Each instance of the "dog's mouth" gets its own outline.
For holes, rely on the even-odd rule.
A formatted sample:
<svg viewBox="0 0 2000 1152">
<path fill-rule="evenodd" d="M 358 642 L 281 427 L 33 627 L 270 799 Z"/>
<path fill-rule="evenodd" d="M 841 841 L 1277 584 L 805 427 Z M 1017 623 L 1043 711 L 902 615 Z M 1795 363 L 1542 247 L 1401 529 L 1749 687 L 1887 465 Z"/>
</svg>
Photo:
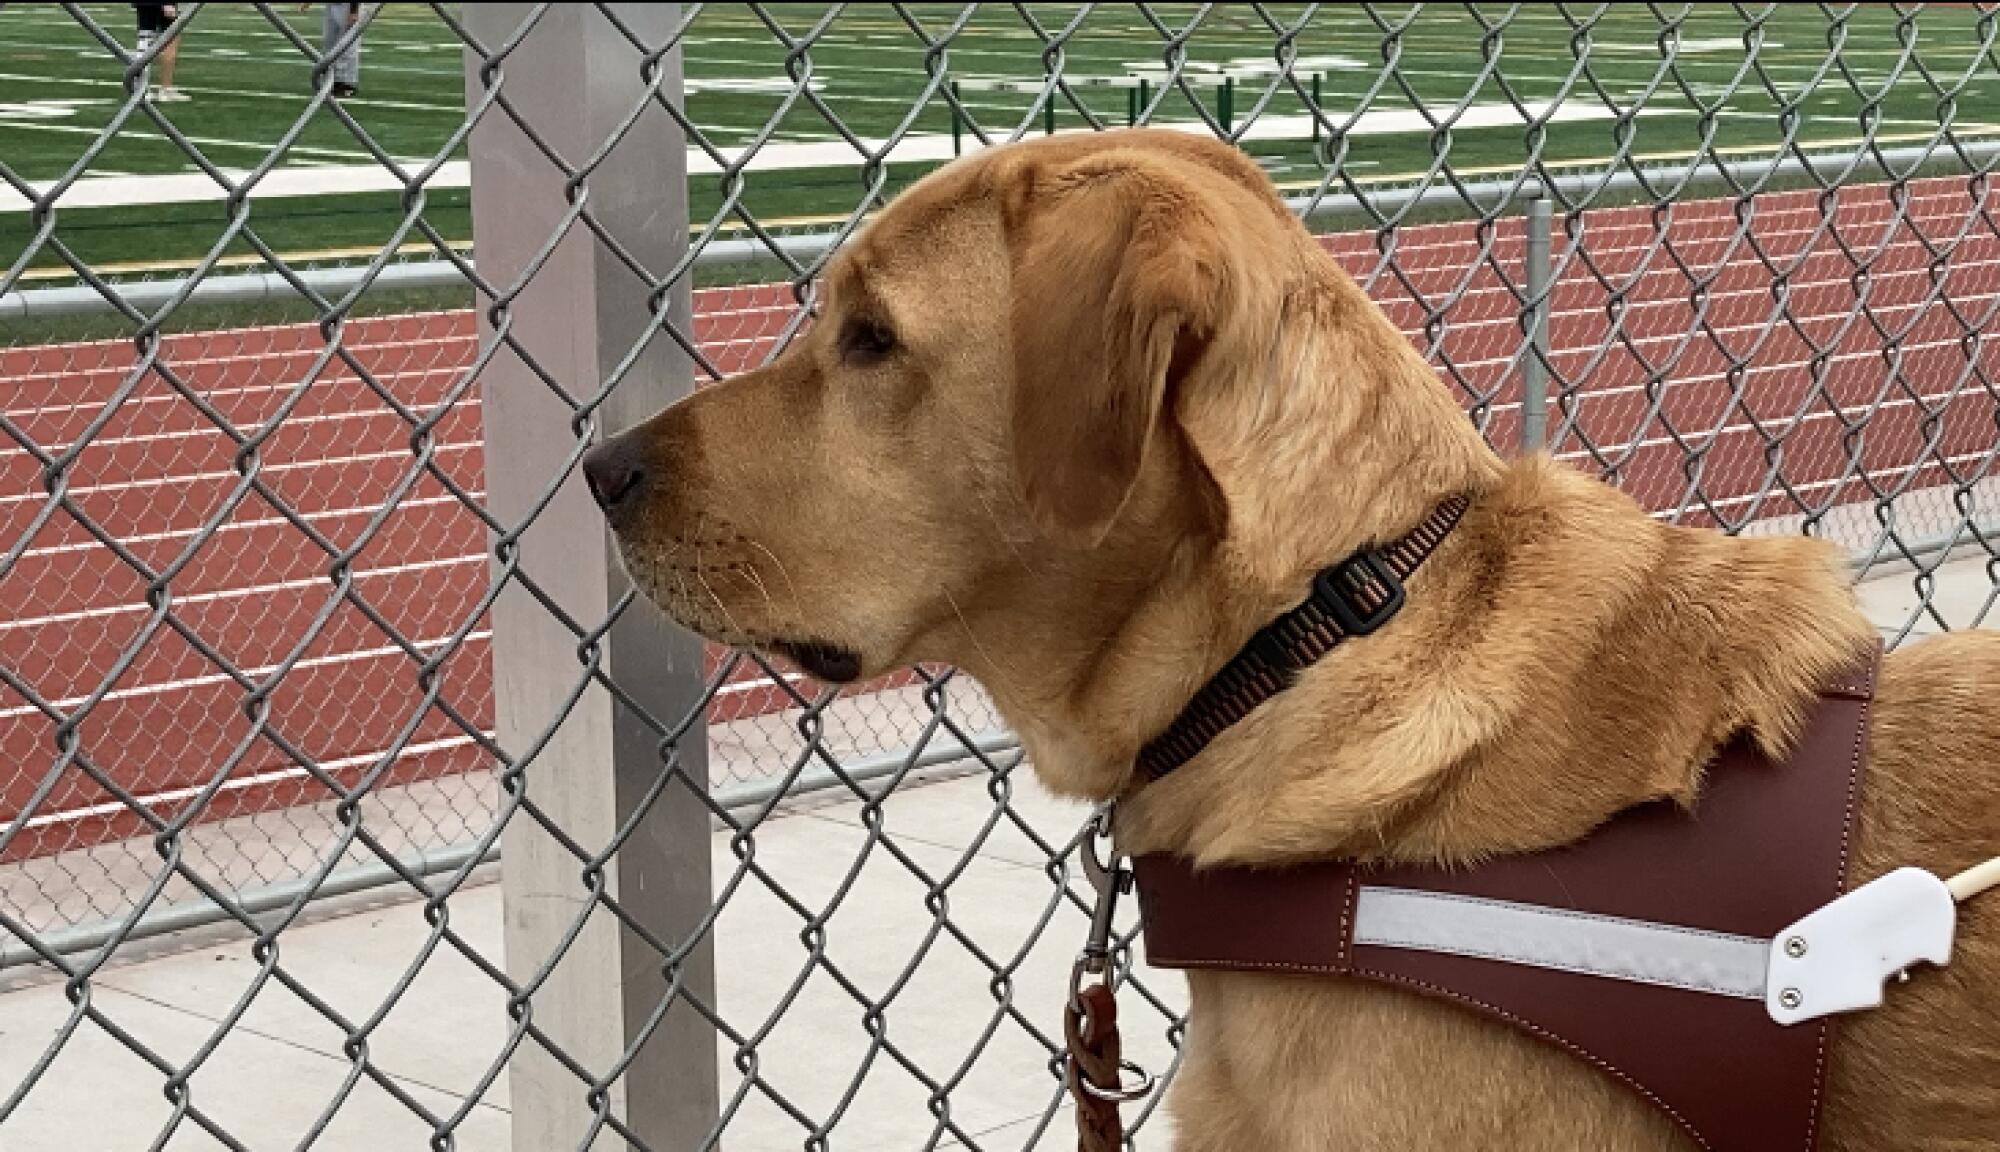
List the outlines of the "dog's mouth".
<svg viewBox="0 0 2000 1152">
<path fill-rule="evenodd" d="M 774 651 L 788 659 L 809 675 L 824 682 L 840 685 L 851 684 L 860 678 L 863 657 L 851 649 L 824 641 L 777 641 L 772 646 Z"/>
<path fill-rule="evenodd" d="M 712 641 L 730 646 L 753 649 L 786 659 L 812 677 L 833 685 L 848 685 L 861 679 L 864 663 L 862 655 L 851 647 L 815 637 L 789 637 L 759 628 L 754 620 L 746 627 L 733 618 L 697 569 L 677 569 L 656 563 L 645 549 L 626 549 L 621 535 L 621 552 L 629 573 L 647 599 L 674 621 Z M 689 575 L 711 594 L 708 602 L 691 594 Z"/>
</svg>

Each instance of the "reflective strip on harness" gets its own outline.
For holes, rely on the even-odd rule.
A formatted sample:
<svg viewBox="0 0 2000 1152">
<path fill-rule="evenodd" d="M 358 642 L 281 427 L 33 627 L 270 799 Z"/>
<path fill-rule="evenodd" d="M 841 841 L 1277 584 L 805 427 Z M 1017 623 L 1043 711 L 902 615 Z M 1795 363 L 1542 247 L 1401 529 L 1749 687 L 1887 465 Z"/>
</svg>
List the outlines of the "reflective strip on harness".
<svg viewBox="0 0 2000 1152">
<path fill-rule="evenodd" d="M 1356 901 L 1353 941 L 1360 944 L 1464 956 L 1761 1001 L 1764 997 L 1770 945 L 1768 940 L 1610 916 L 1454 894 L 1363 885 Z"/>
</svg>

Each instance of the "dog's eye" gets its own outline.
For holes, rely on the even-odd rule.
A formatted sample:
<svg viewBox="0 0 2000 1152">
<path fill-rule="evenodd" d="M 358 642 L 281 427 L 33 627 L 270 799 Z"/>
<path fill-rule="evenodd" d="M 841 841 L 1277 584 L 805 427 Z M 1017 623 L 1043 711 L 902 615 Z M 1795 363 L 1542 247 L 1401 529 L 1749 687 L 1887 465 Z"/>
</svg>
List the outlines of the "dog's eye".
<svg viewBox="0 0 2000 1152">
<path fill-rule="evenodd" d="M 895 334 L 885 325 L 866 318 L 854 318 L 847 321 L 842 330 L 840 345 L 843 357 L 853 362 L 868 363 L 882 359 L 896 349 Z"/>
</svg>

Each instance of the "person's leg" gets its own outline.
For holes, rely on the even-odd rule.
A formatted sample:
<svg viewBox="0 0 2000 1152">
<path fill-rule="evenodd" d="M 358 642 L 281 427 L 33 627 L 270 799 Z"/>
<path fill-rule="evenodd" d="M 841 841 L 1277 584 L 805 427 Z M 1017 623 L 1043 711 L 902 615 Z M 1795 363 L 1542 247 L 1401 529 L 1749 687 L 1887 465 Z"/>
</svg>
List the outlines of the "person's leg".
<svg viewBox="0 0 2000 1152">
<path fill-rule="evenodd" d="M 173 80 L 180 37 L 177 33 L 165 42 L 157 61 L 157 72 L 162 93 L 173 93 L 175 97 L 184 96 L 174 88 Z"/>
<path fill-rule="evenodd" d="M 341 38 L 348 29 L 354 5 L 345 3 L 327 3 L 323 11 L 322 48 L 323 55 L 330 55 Z M 359 41 L 332 60 L 331 75 L 337 95 L 353 90 L 358 83 Z"/>
<path fill-rule="evenodd" d="M 322 7 L 322 58 L 329 58 L 343 29 L 343 22 L 340 10 L 345 6 L 337 3 L 324 3 Z M 335 82 L 338 83 L 337 64 L 333 69 Z"/>
<path fill-rule="evenodd" d="M 347 85 L 349 93 L 362 84 L 362 38 L 356 36 L 346 51 L 340 54 L 340 60 L 334 64 L 334 79 Z M 341 4 L 345 11 L 346 28 L 354 28 L 362 15 L 362 6 L 358 4 Z"/>
<path fill-rule="evenodd" d="M 340 40 L 340 4 L 320 4 L 320 57 L 325 58 L 333 53 L 335 40 Z"/>
<path fill-rule="evenodd" d="M 158 46 L 158 53 L 152 64 L 152 74 L 156 82 L 154 98 L 159 101 L 184 101 L 188 97 L 173 86 L 175 63 L 179 42 L 179 35 L 160 43 L 177 14 L 177 7 L 168 5 L 137 5 L 138 47 L 142 54 Z"/>
<path fill-rule="evenodd" d="M 357 35 L 348 51 L 344 55 L 337 70 L 341 78 L 351 89 L 358 88 L 362 47 L 361 37 Z M 362 5 L 358 3 L 350 3 L 343 6 L 348 10 L 347 21 L 349 25 L 357 24 L 360 18 Z"/>
</svg>

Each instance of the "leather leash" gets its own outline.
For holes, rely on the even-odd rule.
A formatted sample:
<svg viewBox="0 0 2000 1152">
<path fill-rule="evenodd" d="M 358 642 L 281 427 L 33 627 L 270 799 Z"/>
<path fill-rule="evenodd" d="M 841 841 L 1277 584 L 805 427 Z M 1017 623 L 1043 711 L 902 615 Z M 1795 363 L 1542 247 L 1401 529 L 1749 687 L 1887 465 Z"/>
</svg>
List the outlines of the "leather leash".
<svg viewBox="0 0 2000 1152">
<path fill-rule="evenodd" d="M 1115 1093 L 1121 1080 L 1121 1044 L 1117 1028 L 1115 996 L 1108 983 L 1096 983 L 1080 991 L 1076 1002 L 1065 1011 L 1065 1033 L 1069 1054 L 1067 1084 L 1077 1108 L 1078 1146 L 1081 1152 L 1119 1152 L 1123 1142 L 1122 1118 Z"/>
<path fill-rule="evenodd" d="M 1367 548 L 1317 573 L 1307 600 L 1264 627 L 1202 687 L 1167 728 L 1143 748 L 1136 761 L 1143 777 L 1157 780 L 1194 757 L 1218 735 L 1293 683 L 1295 676 L 1348 638 L 1372 634 L 1397 614 L 1405 602 L 1404 582 L 1428 558 L 1470 507 L 1470 499 L 1459 494 L 1444 501 L 1409 534 L 1383 548 Z M 1079 849 L 1085 874 L 1097 893 L 1090 934 L 1073 967 L 1065 1019 L 1065 1081 L 1076 1108 L 1080 1152 L 1116 1152 L 1124 1144 L 1119 1105 L 1151 1095 L 1156 1078 L 1123 1056 L 1117 1025 L 1111 935 L 1117 897 L 1132 888 L 1133 874 L 1112 844 L 1112 806 L 1107 804 L 1095 817 Z M 1137 1074 L 1138 1083 L 1128 1086 L 1122 1081 L 1126 1072 Z"/>
</svg>

